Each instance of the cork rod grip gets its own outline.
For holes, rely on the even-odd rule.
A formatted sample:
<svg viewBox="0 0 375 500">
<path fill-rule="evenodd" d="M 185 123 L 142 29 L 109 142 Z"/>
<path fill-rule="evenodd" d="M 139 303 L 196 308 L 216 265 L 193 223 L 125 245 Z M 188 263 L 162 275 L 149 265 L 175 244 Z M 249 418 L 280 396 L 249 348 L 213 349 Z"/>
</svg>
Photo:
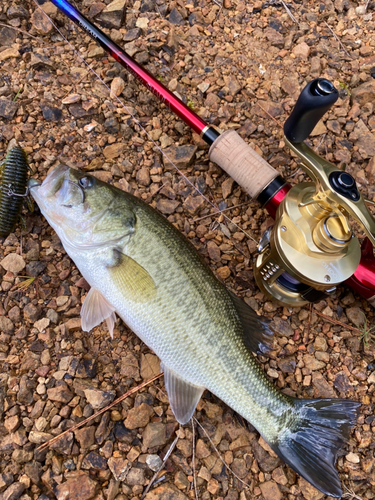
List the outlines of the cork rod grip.
<svg viewBox="0 0 375 500">
<path fill-rule="evenodd" d="M 216 163 L 232 177 L 252 198 L 256 198 L 270 182 L 280 174 L 272 167 L 259 155 L 233 130 L 228 130 L 219 136 L 211 146 L 209 152 L 210 160 Z"/>
</svg>

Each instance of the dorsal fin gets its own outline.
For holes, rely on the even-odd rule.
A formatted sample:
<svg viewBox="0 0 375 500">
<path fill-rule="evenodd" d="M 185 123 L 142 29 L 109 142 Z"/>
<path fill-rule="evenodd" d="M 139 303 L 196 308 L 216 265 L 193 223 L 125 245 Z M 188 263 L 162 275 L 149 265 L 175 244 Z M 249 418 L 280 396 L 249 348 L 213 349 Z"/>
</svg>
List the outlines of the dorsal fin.
<svg viewBox="0 0 375 500">
<path fill-rule="evenodd" d="M 243 327 L 245 345 L 253 352 L 260 354 L 262 354 L 272 349 L 273 337 L 273 333 L 269 326 L 270 321 L 266 318 L 262 316 L 258 316 L 256 312 L 248 305 L 231 291 L 229 292 Z"/>
</svg>

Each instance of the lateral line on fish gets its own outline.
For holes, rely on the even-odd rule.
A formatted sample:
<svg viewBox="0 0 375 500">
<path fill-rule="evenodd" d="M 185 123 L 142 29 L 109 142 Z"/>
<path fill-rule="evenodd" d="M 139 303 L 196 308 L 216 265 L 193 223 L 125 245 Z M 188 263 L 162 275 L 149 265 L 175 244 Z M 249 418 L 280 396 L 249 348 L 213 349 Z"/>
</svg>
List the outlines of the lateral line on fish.
<svg viewBox="0 0 375 500">
<path fill-rule="evenodd" d="M 114 97 L 132 118 L 158 150 L 172 165 L 179 174 L 193 189 L 199 193 L 205 201 L 215 209 L 216 213 L 210 214 L 213 215 L 222 214 L 224 218 L 242 232 L 250 239 L 258 243 L 256 239 L 234 222 L 211 202 L 181 171 L 161 148 L 152 138 L 145 128 L 141 124 L 140 122 L 126 105 L 113 93 L 109 87 L 100 76 L 75 48 L 64 35 L 48 15 L 41 7 L 36 0 L 32 0 L 35 5 L 39 9 L 65 41 L 78 58 L 82 61 L 106 88 L 109 92 L 110 97 Z"/>
</svg>

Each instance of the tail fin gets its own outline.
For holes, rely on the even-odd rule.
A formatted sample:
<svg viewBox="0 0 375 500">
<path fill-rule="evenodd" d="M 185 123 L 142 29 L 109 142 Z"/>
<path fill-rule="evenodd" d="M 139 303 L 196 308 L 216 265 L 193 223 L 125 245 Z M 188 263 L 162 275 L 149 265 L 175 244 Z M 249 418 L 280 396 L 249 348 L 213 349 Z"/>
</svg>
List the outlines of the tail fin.
<svg viewBox="0 0 375 500">
<path fill-rule="evenodd" d="M 279 441 L 274 443 L 269 443 L 272 449 L 294 470 L 314 486 L 325 494 L 334 497 L 342 497 L 341 483 L 335 465 L 337 454 L 343 445 L 347 442 L 351 428 L 355 423 L 360 403 L 348 400 L 338 399 L 294 399 L 293 401 L 296 413 L 293 427 L 282 434 Z"/>
</svg>

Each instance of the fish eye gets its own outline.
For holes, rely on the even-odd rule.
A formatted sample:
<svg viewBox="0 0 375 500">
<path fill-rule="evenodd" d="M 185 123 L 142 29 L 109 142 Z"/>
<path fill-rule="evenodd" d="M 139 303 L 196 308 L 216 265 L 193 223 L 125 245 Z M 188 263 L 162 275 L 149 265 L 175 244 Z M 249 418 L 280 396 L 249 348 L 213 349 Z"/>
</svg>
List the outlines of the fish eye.
<svg viewBox="0 0 375 500">
<path fill-rule="evenodd" d="M 93 181 L 91 177 L 83 177 L 79 180 L 79 184 L 83 189 L 90 187 L 93 183 Z"/>
</svg>

